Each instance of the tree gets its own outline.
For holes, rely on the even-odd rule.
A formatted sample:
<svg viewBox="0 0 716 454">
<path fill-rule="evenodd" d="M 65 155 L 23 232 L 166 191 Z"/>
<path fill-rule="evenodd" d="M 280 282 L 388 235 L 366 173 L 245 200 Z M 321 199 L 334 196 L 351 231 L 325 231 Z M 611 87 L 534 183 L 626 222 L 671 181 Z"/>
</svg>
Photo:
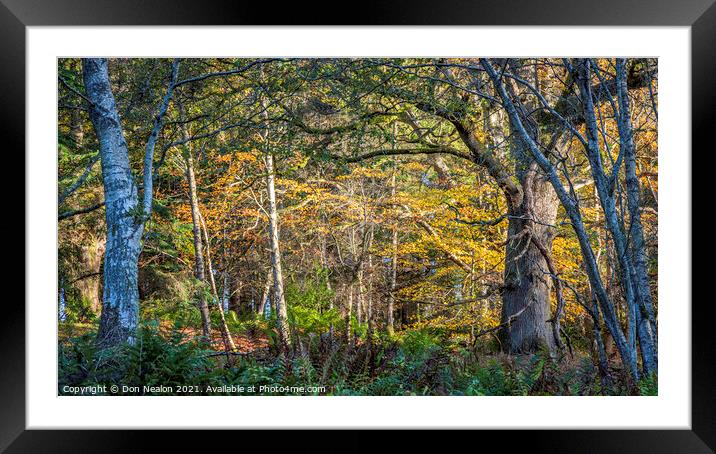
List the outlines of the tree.
<svg viewBox="0 0 716 454">
<path fill-rule="evenodd" d="M 153 163 L 154 149 L 164 116 L 171 100 L 179 68 L 178 60 L 173 61 L 169 85 L 154 121 L 153 127 L 146 143 L 143 184 L 143 199 L 140 205 L 137 185 L 130 167 L 128 149 L 112 90 L 106 59 L 82 59 L 84 83 L 88 100 L 90 117 L 99 140 L 105 201 L 107 236 L 104 265 L 103 305 L 97 341 L 100 346 L 109 347 L 125 341 L 132 342 L 139 319 L 138 270 L 137 266 L 144 226 L 151 215 L 152 207 Z"/>
<path fill-rule="evenodd" d="M 194 167 L 194 159 L 191 144 L 188 140 L 189 136 L 186 124 L 186 117 L 181 103 L 179 109 L 181 113 L 182 129 L 182 139 L 187 141 L 182 150 L 182 156 L 184 160 L 190 208 L 191 212 L 193 240 L 195 256 L 195 276 L 201 285 L 206 285 L 204 258 L 204 249 L 202 240 L 201 217 L 198 200 L 195 174 Z M 202 319 L 202 332 L 204 337 L 207 342 L 211 340 L 211 323 L 205 288 L 200 288 L 198 295 L 198 305 Z"/>
<path fill-rule="evenodd" d="M 526 145 L 535 160 L 549 179 L 571 221 L 574 230 L 578 237 L 588 276 L 608 328 L 617 345 L 623 362 L 635 380 L 640 378 L 637 362 L 637 329 L 641 346 L 644 373 L 654 373 L 654 333 L 649 332 L 649 324 L 647 314 L 639 315 L 635 294 L 640 291 L 632 276 L 633 264 L 629 261 L 623 227 L 619 220 L 613 195 L 619 170 L 619 164 L 625 155 L 632 153 L 627 143 L 630 137 L 630 129 L 628 125 L 628 108 L 622 104 L 620 134 L 626 134 L 621 140 L 623 146 L 610 176 L 606 173 L 602 161 L 592 88 L 591 75 L 592 62 L 588 59 L 577 59 L 572 63 L 566 63 L 578 84 L 583 116 L 585 120 L 586 138 L 573 129 L 585 149 L 608 229 L 616 247 L 626 302 L 629 311 L 627 336 L 622 330 L 618 319 L 614 302 L 608 295 L 599 272 L 593 249 L 584 225 L 578 199 L 569 179 L 570 190 L 565 187 L 558 175 L 557 168 L 541 150 L 537 142 L 526 130 L 523 119 L 494 67 L 487 59 L 481 59 L 482 66 L 487 71 L 509 117 L 512 127 Z M 618 83 L 624 91 L 624 76 L 622 72 Z"/>
<path fill-rule="evenodd" d="M 274 155 L 270 143 L 268 124 L 264 122 L 260 135 L 263 146 L 263 156 L 266 174 L 266 180 L 269 227 L 268 233 L 271 252 L 271 265 L 273 280 L 274 297 L 273 301 L 277 316 L 277 327 L 279 338 L 280 348 L 283 355 L 291 355 L 291 339 L 289 329 L 284 287 L 284 282 L 279 235 L 279 220 L 275 186 L 275 178 Z M 268 111 L 264 95 L 260 95 L 261 116 L 265 121 L 268 117 Z"/>
</svg>

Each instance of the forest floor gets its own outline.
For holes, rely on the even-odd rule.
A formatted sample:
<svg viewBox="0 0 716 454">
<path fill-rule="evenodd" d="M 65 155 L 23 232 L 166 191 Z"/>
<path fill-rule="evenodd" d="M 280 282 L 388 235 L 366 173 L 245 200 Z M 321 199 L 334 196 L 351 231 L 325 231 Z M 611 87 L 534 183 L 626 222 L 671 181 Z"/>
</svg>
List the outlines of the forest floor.
<svg viewBox="0 0 716 454">
<path fill-rule="evenodd" d="M 497 351 L 487 344 L 472 347 L 419 329 L 406 328 L 392 337 L 376 336 L 371 344 L 358 336 L 350 346 L 338 336 L 332 341 L 298 332 L 296 350 L 290 359 L 279 356 L 270 338 L 271 330 L 261 331 L 251 326 L 231 334 L 237 350 L 226 357 L 223 339 L 216 329 L 209 345 L 201 341 L 201 329 L 190 326 L 179 327 L 169 322 L 163 321 L 139 331 L 139 342 L 121 347 L 108 355 L 97 349 L 93 342 L 98 323 L 59 323 L 60 395 L 64 387 L 100 384 L 131 383 L 137 387 L 147 383 L 212 386 L 309 386 L 316 395 L 651 395 L 657 394 L 657 382 L 646 382 L 639 387 L 628 384 L 620 364 L 613 362 L 607 382 L 600 374 L 587 351 L 564 352 L 556 358 L 541 352 L 527 355 L 510 355 Z M 305 392 L 277 391 L 268 395 L 305 395 Z M 218 393 L 234 395 L 226 390 Z"/>
<path fill-rule="evenodd" d="M 261 334 L 252 334 L 232 333 L 231 335 L 236 347 L 236 353 L 248 355 L 269 350 L 269 341 L 267 337 Z M 97 325 L 92 323 L 59 323 L 58 340 L 60 344 L 67 344 L 74 338 L 89 334 L 97 329 Z M 184 338 L 183 342 L 187 342 L 191 339 L 201 337 L 201 330 L 194 327 L 187 326 L 177 329 L 169 321 L 164 321 L 159 325 L 159 329 L 165 339 L 169 339 L 173 334 L 180 333 Z M 225 351 L 222 335 L 214 330 L 209 347 L 211 350 L 215 350 L 217 353 Z"/>
</svg>

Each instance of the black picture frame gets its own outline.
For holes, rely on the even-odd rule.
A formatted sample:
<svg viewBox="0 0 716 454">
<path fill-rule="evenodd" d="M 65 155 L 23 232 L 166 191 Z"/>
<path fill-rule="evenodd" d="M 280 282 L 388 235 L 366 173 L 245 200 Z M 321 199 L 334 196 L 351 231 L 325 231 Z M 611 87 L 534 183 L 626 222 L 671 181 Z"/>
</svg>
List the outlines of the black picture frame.
<svg viewBox="0 0 716 454">
<path fill-rule="evenodd" d="M 0 0 L 0 77 L 1 135 L 6 156 L 25 156 L 25 64 L 26 26 L 57 25 L 292 25 L 298 23 L 309 25 L 568 25 L 691 26 L 692 102 L 692 149 L 704 153 L 713 152 L 716 58 L 716 7 L 711 0 L 672 2 L 665 0 L 603 0 L 599 2 L 580 0 L 490 0 L 466 2 L 458 0 L 402 0 L 385 3 L 363 1 L 355 5 L 332 2 L 293 3 L 243 2 L 224 0 L 180 1 L 176 0 Z M 692 430 L 578 430 L 516 431 L 507 435 L 488 430 L 471 439 L 500 440 L 508 449 L 559 452 L 716 452 L 715 332 L 711 315 L 712 298 L 692 298 Z M 189 432 L 172 432 L 171 437 L 157 431 L 46 431 L 25 429 L 25 306 L 6 298 L 0 323 L 1 370 L 0 375 L 0 451 L 14 452 L 141 451 L 150 447 L 143 438 L 161 438 L 162 451 L 189 447 L 201 437 Z M 360 433 L 340 435 L 344 446 L 361 442 Z M 303 444 L 303 435 L 293 434 L 289 437 L 270 437 L 274 440 Z M 393 437 L 383 447 L 398 443 L 403 446 L 412 435 Z M 684 155 L 694 157 L 698 154 L 684 149 Z M 692 238 L 699 236 L 692 225 Z M 692 188 L 693 197 L 701 193 Z M 480 441 L 485 450 L 488 441 Z"/>
</svg>

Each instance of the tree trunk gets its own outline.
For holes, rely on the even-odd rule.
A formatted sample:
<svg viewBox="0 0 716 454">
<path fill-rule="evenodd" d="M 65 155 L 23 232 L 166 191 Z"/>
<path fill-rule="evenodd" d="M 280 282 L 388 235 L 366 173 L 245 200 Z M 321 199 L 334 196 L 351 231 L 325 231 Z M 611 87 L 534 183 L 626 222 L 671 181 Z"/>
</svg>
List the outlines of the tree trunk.
<svg viewBox="0 0 716 454">
<path fill-rule="evenodd" d="M 271 152 L 267 152 L 264 157 L 267 175 L 266 177 L 268 197 L 269 231 L 269 236 L 271 252 L 274 294 L 274 301 L 277 317 L 277 327 L 279 336 L 280 348 L 284 354 L 290 354 L 291 345 L 284 291 L 284 285 L 281 260 L 281 254 L 279 242 L 279 221 L 277 208 L 275 188 L 274 165 L 273 156 Z"/>
<path fill-rule="evenodd" d="M 636 172 L 636 154 L 633 139 L 633 129 L 631 123 L 625 59 L 617 59 L 616 71 L 617 75 L 617 93 L 619 108 L 618 124 L 621 150 L 624 154 L 624 161 L 628 202 L 631 245 L 631 255 L 633 266 L 635 292 L 640 311 L 637 315 L 641 352 L 644 370 L 647 375 L 657 371 L 658 364 L 657 345 L 657 327 L 651 295 L 648 274 L 647 261 L 641 217 L 641 189 Z"/>
<path fill-rule="evenodd" d="M 138 191 L 130 166 L 127 146 L 109 79 L 107 59 L 82 59 L 84 86 L 90 103 L 89 114 L 99 142 L 105 202 L 105 212 L 107 233 L 104 266 L 103 306 L 96 343 L 101 347 L 110 347 L 125 341 L 133 343 L 139 318 L 138 263 L 145 223 L 151 215 L 153 200 L 153 159 L 156 142 L 162 127 L 162 121 L 171 100 L 179 69 L 179 59 L 173 61 L 169 85 L 158 111 L 154 117 L 154 123 L 145 147 L 143 182 L 143 203 L 139 204 Z"/>
<path fill-rule="evenodd" d="M 345 334 L 346 338 L 346 343 L 349 348 L 353 346 L 353 339 L 351 326 L 351 322 L 353 307 L 353 285 L 351 284 L 346 286 L 347 297 L 346 312 L 345 316 L 346 324 L 346 330 Z"/>
<path fill-rule="evenodd" d="M 324 231 L 321 236 L 321 263 L 324 271 L 329 272 L 328 250 L 327 235 Z M 333 294 L 333 290 L 331 282 L 330 273 L 326 274 L 326 288 L 332 295 L 328 302 L 329 306 L 329 311 L 333 309 L 335 295 Z M 334 333 L 334 326 L 332 322 L 329 326 L 329 343 L 332 348 Z M 322 218 L 324 225 L 328 225 L 325 213 Z"/>
<path fill-rule="evenodd" d="M 227 304 L 228 308 L 225 312 L 232 310 L 238 315 L 240 314 L 241 300 L 241 293 L 239 289 L 240 283 L 235 276 L 229 276 L 227 284 L 227 297 L 228 301 Z"/>
<path fill-rule="evenodd" d="M 83 74 L 86 93 L 92 103 L 89 112 L 99 143 L 104 191 L 107 234 L 104 268 L 103 306 L 97 338 L 97 344 L 104 347 L 116 345 L 124 341 L 132 342 L 139 318 L 138 269 L 138 260 L 141 249 L 140 245 L 144 224 L 141 219 L 141 206 L 139 202 L 137 188 L 130 167 L 127 145 L 123 133 L 109 79 L 106 59 L 83 59 Z"/>
<path fill-rule="evenodd" d="M 387 309 L 386 325 L 388 334 L 392 336 L 394 333 L 394 318 L 395 292 L 397 280 L 397 261 L 398 239 L 398 234 L 397 225 L 392 226 L 391 255 L 389 277 L 389 289 L 387 301 Z M 396 189 L 396 182 L 397 162 L 394 158 L 393 165 L 393 170 L 391 178 L 391 199 L 395 199 Z"/>
<path fill-rule="evenodd" d="M 70 133 L 73 141 L 77 149 L 81 149 L 83 145 L 84 141 L 84 129 L 82 120 L 81 109 L 73 109 L 71 115 L 71 131 Z"/>
<path fill-rule="evenodd" d="M 261 117 L 264 122 L 260 135 L 264 148 L 264 161 L 266 172 L 266 179 L 268 206 L 269 229 L 268 229 L 271 254 L 271 265 L 273 277 L 273 286 L 274 292 L 273 305 L 276 312 L 277 322 L 277 329 L 279 337 L 279 351 L 284 356 L 292 355 L 291 346 L 291 341 L 285 297 L 279 236 L 279 218 L 276 198 L 274 158 L 269 141 L 268 118 L 268 113 L 265 96 L 262 92 L 260 95 Z M 263 68 L 261 68 L 261 76 L 263 79 Z"/>
<path fill-rule="evenodd" d="M 568 194 L 559 177 L 557 170 L 542 152 L 537 144 L 526 130 L 514 105 L 507 93 L 495 70 L 487 59 L 480 59 L 481 64 L 488 74 L 508 113 L 513 131 L 518 135 L 521 141 L 547 176 L 569 218 L 579 242 L 587 274 L 603 315 L 605 323 L 616 344 L 623 362 L 632 378 L 638 382 L 639 374 L 635 358 L 634 352 L 628 343 L 617 318 L 614 304 L 609 296 L 601 278 L 589 237 L 584 226 L 579 206 L 575 200 Z M 592 110 L 590 106 L 584 109 L 586 114 Z M 591 104 L 591 94 L 586 100 Z M 595 184 L 600 180 L 595 177 Z M 593 149 L 588 152 L 593 154 Z"/>
<path fill-rule="evenodd" d="M 228 299 L 227 304 L 228 309 L 224 311 L 232 310 L 238 315 L 243 315 L 246 311 L 246 307 L 241 305 L 243 304 L 241 290 L 241 283 L 236 277 L 228 281 L 229 290 L 227 290 Z"/>
<path fill-rule="evenodd" d="M 267 272 L 267 274 L 264 287 L 261 294 L 261 299 L 259 303 L 258 310 L 258 315 L 264 318 L 265 314 L 265 310 L 267 302 L 270 298 L 270 291 L 272 287 L 273 279 L 273 271 L 272 269 Z"/>
<path fill-rule="evenodd" d="M 598 367 L 602 381 L 603 387 L 610 387 L 612 384 L 612 380 L 609 368 L 609 360 L 602 336 L 602 332 L 600 324 L 599 307 L 596 296 L 591 291 L 591 307 L 592 325 L 594 340 L 593 348 L 597 351 L 592 355 L 596 356 Z"/>
<path fill-rule="evenodd" d="M 224 271 L 223 276 L 222 295 L 221 302 L 222 308 L 225 313 L 228 313 L 229 309 L 229 304 L 231 293 L 231 288 L 230 288 L 232 280 L 229 276 L 228 271 Z"/>
<path fill-rule="evenodd" d="M 213 296 L 215 302 L 219 313 L 219 325 L 223 343 L 226 351 L 235 351 L 236 347 L 227 325 L 223 309 L 221 305 L 214 276 L 214 270 L 212 264 L 210 245 L 207 228 L 203 217 L 199 211 L 199 218 L 204 236 L 204 241 L 206 256 L 206 263 L 209 277 L 209 281 Z"/>
<path fill-rule="evenodd" d="M 654 341 L 647 314 L 640 313 L 644 306 L 640 300 L 638 281 L 627 242 L 626 229 L 620 220 L 617 210 L 617 202 L 614 195 L 617 173 L 613 171 L 611 175 L 607 176 L 602 161 L 590 79 L 591 69 L 591 61 L 587 59 L 577 59 L 575 66 L 577 70 L 577 83 L 582 102 L 586 128 L 587 143 L 587 156 L 592 174 L 599 196 L 599 201 L 605 216 L 605 221 L 612 238 L 617 255 L 622 287 L 628 310 L 628 342 L 629 364 L 636 365 L 637 359 L 637 337 L 641 346 L 641 350 L 646 359 L 643 365 L 648 374 L 655 368 L 655 355 Z M 624 115 L 620 115 L 619 128 L 621 145 L 626 147 L 620 151 L 628 158 L 631 137 L 630 122 L 624 129 Z M 635 380 L 640 380 L 637 372 L 634 376 Z M 630 208 L 634 201 L 629 200 Z"/>
<path fill-rule="evenodd" d="M 200 220 L 199 202 L 198 201 L 194 168 L 193 153 L 189 142 L 184 146 L 183 155 L 186 167 L 185 171 L 188 187 L 188 194 L 192 220 L 192 226 L 194 250 L 195 254 L 195 265 L 194 274 L 201 286 L 197 294 L 197 303 L 202 319 L 202 335 L 206 342 L 210 341 L 211 337 L 211 323 L 208 304 L 204 287 L 206 284 L 204 258 Z M 182 130 L 183 140 L 188 140 L 189 137 L 186 124 L 182 124 Z"/>
<path fill-rule="evenodd" d="M 364 273 L 362 264 L 361 264 L 356 274 L 356 282 L 357 286 L 356 293 L 356 317 L 358 325 L 364 322 L 365 308 L 363 281 Z"/>
<path fill-rule="evenodd" d="M 547 251 L 551 251 L 555 230 L 554 226 L 558 205 L 556 194 L 550 184 L 538 170 L 533 162 L 523 164 L 528 170 L 517 170 L 524 195 L 520 205 L 510 210 L 505 258 L 504 285 L 502 300 L 501 323 L 506 325 L 501 334 L 502 345 L 509 353 L 532 353 L 544 349 L 553 354 L 555 347 L 555 337 L 548 321 L 551 317 L 550 294 L 552 287 L 552 280 L 548 273 L 548 264 L 542 252 L 534 243 L 538 241 Z"/>
<path fill-rule="evenodd" d="M 371 271 L 368 277 L 367 300 L 367 315 L 366 313 L 367 321 L 367 362 L 369 366 L 369 372 L 371 376 L 373 376 L 375 367 L 374 360 L 374 344 L 373 340 L 374 328 L 373 305 L 373 275 Z M 368 269 L 372 270 L 372 255 L 368 255 Z"/>
<path fill-rule="evenodd" d="M 89 303 L 91 308 L 94 313 L 99 314 L 101 309 L 100 280 L 99 275 L 105 248 L 105 242 L 104 238 L 94 236 L 90 235 L 82 247 L 81 251 L 83 270 L 83 274 L 88 276 L 75 282 L 74 286 L 79 290 L 81 297 Z"/>
<path fill-rule="evenodd" d="M 62 322 L 66 321 L 66 303 L 65 290 L 63 280 L 60 280 L 59 296 L 59 300 L 58 317 L 59 321 Z"/>
</svg>

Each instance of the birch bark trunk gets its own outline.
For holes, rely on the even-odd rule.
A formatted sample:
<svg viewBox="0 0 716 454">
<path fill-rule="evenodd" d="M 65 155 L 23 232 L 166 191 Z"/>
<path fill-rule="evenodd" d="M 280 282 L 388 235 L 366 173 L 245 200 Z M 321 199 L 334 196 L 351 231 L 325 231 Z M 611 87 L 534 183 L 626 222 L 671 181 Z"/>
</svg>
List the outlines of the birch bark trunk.
<svg viewBox="0 0 716 454">
<path fill-rule="evenodd" d="M 274 157 L 268 142 L 268 125 L 264 125 L 264 129 L 261 133 L 265 148 L 264 159 L 266 174 L 266 181 L 268 200 L 269 234 L 269 240 L 271 252 L 274 294 L 274 304 L 277 316 L 277 327 L 281 352 L 285 355 L 290 355 L 291 349 L 291 343 L 284 289 L 284 285 L 279 238 L 279 219 L 276 199 Z M 268 117 L 263 96 L 261 102 L 263 111 L 262 116 L 264 120 Z"/>
<path fill-rule="evenodd" d="M 110 82 L 107 59 L 99 58 L 82 59 L 83 76 L 85 88 L 89 102 L 89 115 L 99 142 L 105 202 L 105 212 L 107 232 L 104 267 L 103 305 L 96 342 L 101 347 L 110 347 L 126 341 L 133 343 L 139 319 L 138 264 L 145 223 L 151 217 L 153 200 L 153 161 L 155 145 L 171 100 L 179 69 L 179 60 L 175 59 L 172 65 L 169 85 L 157 113 L 145 147 L 142 203 L 140 203 L 137 186 L 130 167 L 128 149 Z"/>
<path fill-rule="evenodd" d="M 97 338 L 98 345 L 108 347 L 127 341 L 132 341 L 139 321 L 138 267 L 138 260 L 141 249 L 140 245 L 144 224 L 141 220 L 141 206 L 139 202 L 137 186 L 131 171 L 127 147 L 109 79 L 107 61 L 103 59 L 83 59 L 83 74 L 86 93 L 91 102 L 89 113 L 100 145 L 101 163 L 104 191 L 107 234 L 104 269 L 103 306 Z"/>
<path fill-rule="evenodd" d="M 270 291 L 272 287 L 273 281 L 273 267 L 267 273 L 265 283 L 261 295 L 261 299 L 259 303 L 258 310 L 258 315 L 264 318 L 266 309 L 266 305 L 270 298 Z"/>
</svg>

